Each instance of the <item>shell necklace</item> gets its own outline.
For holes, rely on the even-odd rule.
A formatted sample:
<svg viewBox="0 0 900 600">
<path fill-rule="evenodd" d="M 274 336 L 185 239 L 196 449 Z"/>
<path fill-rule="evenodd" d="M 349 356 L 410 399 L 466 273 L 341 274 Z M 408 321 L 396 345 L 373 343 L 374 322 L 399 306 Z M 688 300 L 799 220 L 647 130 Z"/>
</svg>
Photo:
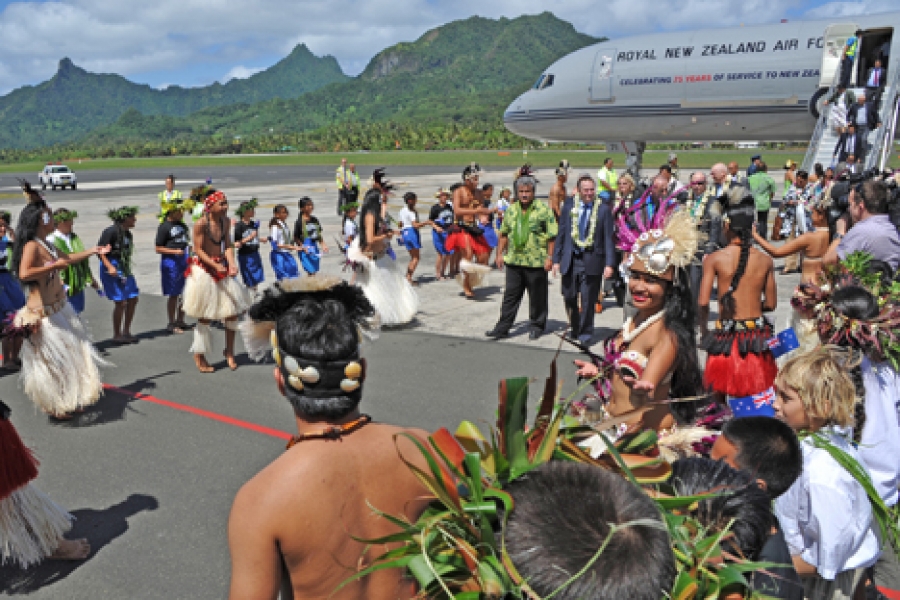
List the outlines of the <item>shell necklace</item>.
<svg viewBox="0 0 900 600">
<path fill-rule="evenodd" d="M 656 313 L 647 319 L 639 326 L 632 331 L 633 317 L 629 317 L 624 324 L 622 331 L 622 339 L 624 344 L 629 344 L 637 337 L 652 325 L 661 319 L 665 316 L 665 310 L 661 310 Z"/>
</svg>

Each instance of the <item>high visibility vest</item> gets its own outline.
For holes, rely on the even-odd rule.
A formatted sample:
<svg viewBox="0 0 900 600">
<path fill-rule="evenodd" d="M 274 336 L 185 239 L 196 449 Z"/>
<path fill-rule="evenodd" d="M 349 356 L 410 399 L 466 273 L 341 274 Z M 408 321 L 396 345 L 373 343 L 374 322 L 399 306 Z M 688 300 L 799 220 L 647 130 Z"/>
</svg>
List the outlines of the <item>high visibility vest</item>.
<svg viewBox="0 0 900 600">
<path fill-rule="evenodd" d="M 858 50 L 858 38 L 852 37 L 847 40 L 848 47 L 845 53 L 846 56 L 851 59 L 854 59 Z"/>
<path fill-rule="evenodd" d="M 170 201 L 183 201 L 183 196 L 181 192 L 177 190 L 173 190 L 171 196 Z M 158 198 L 161 211 L 162 212 L 163 203 L 164 203 L 166 199 L 166 195 L 167 191 L 165 190 L 158 194 Z M 159 218 L 159 222 L 162 223 L 165 219 L 164 215 L 160 214 Z"/>
<path fill-rule="evenodd" d="M 611 189 L 609 191 L 610 193 L 615 194 L 617 189 L 618 177 L 614 169 L 608 169 L 604 166 L 598 171 L 598 179 L 606 181 L 609 185 Z M 598 186 L 597 192 L 600 193 L 607 191 L 603 186 Z"/>
<path fill-rule="evenodd" d="M 337 189 L 339 190 L 343 189 L 345 178 L 351 189 L 352 188 L 359 188 L 359 177 L 357 172 L 350 171 L 349 169 L 342 167 L 338 167 L 336 170 L 336 181 Z"/>
</svg>

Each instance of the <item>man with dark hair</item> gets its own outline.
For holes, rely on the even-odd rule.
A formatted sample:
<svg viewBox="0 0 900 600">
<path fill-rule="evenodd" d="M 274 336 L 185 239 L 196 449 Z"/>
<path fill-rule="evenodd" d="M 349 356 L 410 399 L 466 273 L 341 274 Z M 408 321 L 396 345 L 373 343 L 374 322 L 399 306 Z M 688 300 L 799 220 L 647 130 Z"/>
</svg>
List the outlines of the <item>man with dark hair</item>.
<svg viewBox="0 0 900 600">
<path fill-rule="evenodd" d="M 552 266 L 555 277 L 562 273 L 562 292 L 570 324 L 570 336 L 589 346 L 593 336 L 595 308 L 603 279 L 612 277 L 616 261 L 613 217 L 609 206 L 598 201 L 596 197 L 596 184 L 590 176 L 581 176 L 578 182 L 578 190 L 575 196 L 567 199 L 562 208 L 556 241 L 552 255 Z"/>
<path fill-rule="evenodd" d="M 735 469 L 741 469 L 756 479 L 756 483 L 773 500 L 785 493 L 799 477 L 802 469 L 802 455 L 798 438 L 792 429 L 782 421 L 767 417 L 746 417 L 727 421 L 711 450 L 711 459 L 723 461 Z M 804 597 L 802 584 L 793 566 L 789 549 L 778 523 L 775 519 L 759 556 L 760 561 L 784 566 L 767 568 L 765 572 L 753 573 L 752 584 L 754 589 L 774 598 L 800 600 Z"/>
<path fill-rule="evenodd" d="M 860 137 L 856 131 L 855 124 L 849 123 L 845 132 L 841 133 L 834 149 L 832 160 L 839 162 L 846 162 L 849 156 L 857 156 L 861 154 L 863 150 Z"/>
<path fill-rule="evenodd" d="M 890 220 L 887 210 L 888 191 L 885 182 L 869 180 L 857 185 L 851 189 L 849 200 L 849 213 L 854 225 L 848 231 L 846 221 L 842 219 L 838 220 L 836 226 L 837 234 L 823 260 L 825 265 L 837 264 L 855 251 L 862 251 L 871 254 L 873 259 L 885 261 L 895 273 L 900 265 L 900 235 Z"/>
<path fill-rule="evenodd" d="M 624 526 L 631 521 L 653 519 L 663 525 L 658 508 L 645 493 L 619 475 L 594 466 L 559 461 L 548 463 L 508 486 L 515 503 L 504 533 L 505 542 L 512 564 L 537 595 L 545 597 L 560 588 L 592 561 L 597 551 L 605 542 L 613 526 Z M 665 528 L 645 525 L 630 525 L 615 532 L 605 550 L 582 576 L 571 582 L 554 596 L 557 600 L 613 599 L 658 600 L 671 591 L 675 574 L 674 557 Z"/>
<path fill-rule="evenodd" d="M 427 492 L 399 456 L 427 470 L 421 455 L 404 433 L 424 440 L 426 433 L 373 422 L 358 410 L 366 375 L 366 362 L 360 355 L 360 330 L 376 312 L 360 288 L 331 277 L 286 280 L 266 290 L 262 299 L 249 310 L 250 320 L 242 325 L 245 343 L 253 359 L 265 358 L 270 343 L 276 364 L 274 378 L 279 391 L 292 405 L 298 433 L 289 443 L 288 450 L 243 486 L 236 496 L 229 521 L 229 541 L 232 558 L 231 598 L 275 598 L 280 590 L 293 592 L 282 597 L 329 598 L 340 584 L 354 574 L 352 565 L 366 565 L 385 550 L 371 547 L 355 540 L 380 538 L 398 531 L 388 520 L 372 517 L 373 507 L 388 514 L 404 515 L 414 522 L 425 506 L 418 500 Z M 363 600 L 393 600 L 413 597 L 412 584 L 404 581 L 402 569 L 375 572 L 344 587 L 339 597 Z"/>
<path fill-rule="evenodd" d="M 536 340 L 544 333 L 548 314 L 548 274 L 552 267 L 552 256 L 558 231 L 556 219 L 548 206 L 535 198 L 536 182 L 533 177 L 527 176 L 516 179 L 517 202 L 507 208 L 501 228 L 496 263 L 499 268 L 506 267 L 506 282 L 500 317 L 494 328 L 486 333 L 487 337 L 498 339 L 507 337 L 516 317 L 525 291 L 529 296 L 529 339 Z"/>
</svg>

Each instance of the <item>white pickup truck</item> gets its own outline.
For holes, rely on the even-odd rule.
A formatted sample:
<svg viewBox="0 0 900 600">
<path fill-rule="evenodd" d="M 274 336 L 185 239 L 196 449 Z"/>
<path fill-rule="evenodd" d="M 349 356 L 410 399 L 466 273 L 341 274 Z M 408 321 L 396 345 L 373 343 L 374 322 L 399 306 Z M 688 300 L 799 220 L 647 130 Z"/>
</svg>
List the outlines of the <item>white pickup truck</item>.
<svg viewBox="0 0 900 600">
<path fill-rule="evenodd" d="M 42 190 L 46 190 L 48 184 L 54 191 L 59 187 L 65 189 L 68 185 L 73 190 L 77 190 L 77 178 L 73 172 L 66 166 L 57 164 L 57 165 L 46 165 L 38 177 Z"/>
</svg>

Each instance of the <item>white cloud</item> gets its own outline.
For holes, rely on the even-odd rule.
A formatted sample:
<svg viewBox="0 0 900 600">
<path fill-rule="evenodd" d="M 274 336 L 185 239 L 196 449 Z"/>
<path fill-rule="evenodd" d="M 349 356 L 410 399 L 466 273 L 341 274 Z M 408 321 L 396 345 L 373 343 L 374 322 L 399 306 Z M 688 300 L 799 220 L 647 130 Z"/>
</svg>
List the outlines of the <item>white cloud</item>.
<svg viewBox="0 0 900 600">
<path fill-rule="evenodd" d="M 247 67 L 240 65 L 234 67 L 221 79 L 221 83 L 226 83 L 232 79 L 246 79 L 259 72 L 265 69 L 262 67 Z"/>
<path fill-rule="evenodd" d="M 413 40 L 437 25 L 476 14 L 493 18 L 551 11 L 587 34 L 614 37 L 663 30 L 709 28 L 777 21 L 792 11 L 804 11 L 812 0 L 784 0 L 774 5 L 768 0 L 612 0 L 599 4 L 594 0 L 496 0 L 489 2 L 478 0 L 257 0 L 251 3 L 225 0 L 158 0 L 140 3 L 117 0 L 60 0 L 52 2 L 18 2 L 7 5 L 0 13 L 0 94 L 22 85 L 38 83 L 54 75 L 59 59 L 66 56 L 88 71 L 118 73 L 135 80 L 158 84 L 163 80 L 185 86 L 251 75 L 254 68 L 234 65 L 272 64 L 302 41 L 317 55 L 334 54 L 347 74 L 358 74 L 376 52 L 396 42 Z M 814 12 L 849 14 L 842 11 L 889 10 L 900 6 L 900 0 L 860 0 L 831 3 Z"/>
</svg>

